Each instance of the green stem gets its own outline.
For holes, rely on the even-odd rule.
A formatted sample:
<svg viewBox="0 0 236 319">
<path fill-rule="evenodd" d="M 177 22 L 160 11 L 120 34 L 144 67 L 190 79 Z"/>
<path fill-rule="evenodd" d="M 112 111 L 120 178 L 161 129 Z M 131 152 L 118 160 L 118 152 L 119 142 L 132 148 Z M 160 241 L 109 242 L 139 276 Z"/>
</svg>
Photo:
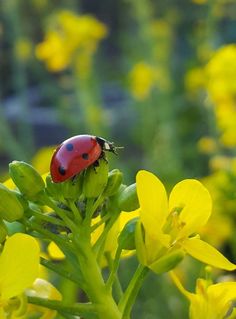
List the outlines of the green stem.
<svg viewBox="0 0 236 319">
<path fill-rule="evenodd" d="M 53 263 L 53 262 L 42 257 L 40 259 L 40 264 L 49 269 L 60 275 L 65 278 L 77 284 L 82 288 L 83 288 L 83 286 L 81 282 L 77 276 L 73 273 L 69 272 L 61 266 L 58 264 Z"/>
<path fill-rule="evenodd" d="M 67 314 L 76 315 L 80 315 L 85 313 L 89 313 L 96 312 L 96 310 L 97 306 L 90 303 L 76 303 L 71 306 L 66 306 L 60 301 L 45 299 L 44 298 L 32 297 L 28 296 L 28 301 L 29 303 L 37 305 L 51 309 L 67 313 Z"/>
<path fill-rule="evenodd" d="M 84 227 L 86 227 L 90 226 L 91 222 L 91 219 L 94 212 L 93 210 L 94 198 L 88 198 L 86 203 L 86 207 L 85 218 L 83 223 Z"/>
<path fill-rule="evenodd" d="M 131 311 L 136 298 L 139 291 L 145 278 L 149 271 L 149 268 L 140 264 L 137 269 L 128 286 L 123 296 L 120 301 L 118 306 L 120 311 L 123 313 L 122 319 L 129 319 L 130 317 L 130 313 Z"/>
<path fill-rule="evenodd" d="M 70 218 L 68 218 L 67 213 L 67 212 L 60 208 L 44 193 L 43 193 L 41 197 L 41 199 L 45 205 L 46 205 L 52 208 L 65 223 L 70 229 L 71 231 L 76 233 L 77 232 L 77 228 L 76 226 Z"/>
<path fill-rule="evenodd" d="M 77 221 L 80 225 L 82 221 L 82 216 L 80 211 L 78 207 L 76 207 L 74 200 L 69 199 L 68 201 L 67 199 L 70 208 L 73 213 L 76 223 Z"/>
<path fill-rule="evenodd" d="M 111 271 L 108 279 L 106 283 L 107 289 L 111 289 L 113 284 L 116 277 L 116 275 L 119 265 L 120 257 L 122 252 L 122 248 L 119 246 L 118 246 L 113 263 L 112 264 Z M 109 257 L 111 256 L 107 256 L 108 261 L 110 259 Z"/>
<path fill-rule="evenodd" d="M 118 214 L 113 216 L 112 216 L 105 226 L 105 227 L 102 234 L 100 236 L 94 245 L 93 250 L 97 253 L 98 257 L 98 259 L 100 258 L 99 255 L 100 257 L 103 253 L 103 247 L 108 233 L 114 224 L 119 215 Z"/>
<path fill-rule="evenodd" d="M 86 288 L 86 292 L 91 302 L 95 304 L 100 306 L 97 314 L 99 319 L 121 319 L 121 314 L 112 296 L 111 292 L 107 290 L 103 279 L 102 274 L 96 259 L 96 256 L 92 250 L 90 242 L 90 238 L 88 229 L 83 229 L 85 233 L 78 236 L 74 237 L 74 242 L 77 247 L 79 252 L 77 256 L 82 274 L 85 282 Z"/>
<path fill-rule="evenodd" d="M 95 230 L 104 223 L 110 218 L 109 214 L 106 214 L 105 216 L 101 218 L 101 220 L 96 223 L 92 226 L 91 227 L 91 232 L 93 232 Z"/>
<path fill-rule="evenodd" d="M 122 298 L 123 294 L 123 292 L 121 284 L 117 275 L 117 272 L 115 272 L 113 282 L 114 293 L 116 298 L 116 300 L 120 300 Z M 114 266 L 115 261 L 112 260 L 111 253 L 109 252 L 108 251 L 105 255 L 105 256 L 107 260 L 108 265 L 111 270 L 111 272 Z M 108 279 L 111 277 L 111 273 Z M 106 285 L 108 285 L 108 281 L 107 281 Z"/>
<path fill-rule="evenodd" d="M 50 223 L 56 225 L 65 227 L 65 223 L 61 220 L 57 218 L 50 216 L 46 214 L 41 213 L 37 211 L 30 209 L 29 210 L 31 214 L 32 215 L 37 219 L 39 219 Z"/>
<path fill-rule="evenodd" d="M 62 247 L 66 248 L 73 249 L 73 247 L 69 242 L 65 240 L 65 238 L 62 239 L 61 237 L 45 229 L 44 229 L 36 223 L 31 220 L 29 221 L 27 221 L 26 224 L 29 228 L 36 231 L 41 234 L 45 236 L 46 239 L 50 239 L 50 240 L 55 242 L 60 248 Z"/>
</svg>

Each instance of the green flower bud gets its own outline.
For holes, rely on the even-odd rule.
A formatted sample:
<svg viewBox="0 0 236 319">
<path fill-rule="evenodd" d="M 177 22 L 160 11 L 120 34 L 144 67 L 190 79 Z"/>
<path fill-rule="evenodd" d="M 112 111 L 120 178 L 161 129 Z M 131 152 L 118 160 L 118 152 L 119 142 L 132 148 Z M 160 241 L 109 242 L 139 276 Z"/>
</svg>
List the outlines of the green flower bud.
<svg viewBox="0 0 236 319">
<path fill-rule="evenodd" d="M 62 183 L 55 183 L 53 182 L 50 174 L 46 176 L 46 193 L 51 197 L 52 197 L 57 200 L 60 200 L 62 196 Z"/>
<path fill-rule="evenodd" d="M 130 185 L 123 190 L 118 199 L 118 203 L 119 207 L 121 210 L 122 211 L 130 212 L 136 210 L 138 207 L 139 209 L 139 201 L 137 196 L 136 183 L 135 183 L 131 185 Z"/>
<path fill-rule="evenodd" d="M 23 207 L 15 194 L 7 188 L 4 185 L 0 184 L 0 218 L 1 218 L 9 222 L 12 222 L 19 219 L 23 217 L 24 211 Z"/>
<path fill-rule="evenodd" d="M 135 245 L 135 231 L 138 219 L 139 218 L 135 218 L 126 223 L 118 238 L 118 242 L 119 246 L 123 249 L 130 250 L 134 250 L 136 246 Z"/>
<path fill-rule="evenodd" d="M 7 222 L 5 222 L 6 228 L 7 228 L 7 232 L 9 236 L 13 235 L 13 234 L 21 232 L 21 233 L 25 233 L 25 226 L 20 223 L 16 221 L 15 221 L 11 223 Z"/>
<path fill-rule="evenodd" d="M 135 231 L 135 238 L 136 252 L 138 259 L 141 264 L 146 266 L 147 264 L 147 257 L 146 248 L 144 240 L 144 230 L 140 220 L 138 220 L 137 223 Z"/>
<path fill-rule="evenodd" d="M 7 228 L 5 224 L 1 219 L 0 222 L 0 243 L 1 243 L 5 240 L 8 233 L 7 232 Z"/>
<path fill-rule="evenodd" d="M 103 195 L 109 197 L 114 195 L 118 191 L 123 179 L 123 175 L 121 171 L 117 169 L 113 169 L 113 170 L 109 172 L 108 177 L 108 181 L 105 189 Z"/>
<path fill-rule="evenodd" d="M 177 266 L 182 260 L 184 258 L 185 254 L 183 251 L 184 250 L 179 249 L 169 253 L 160 258 L 156 261 L 150 265 L 147 266 L 151 269 L 151 270 L 157 274 L 159 274 L 170 271 L 171 270 Z"/>
<path fill-rule="evenodd" d="M 83 181 L 83 193 L 86 198 L 95 198 L 99 196 L 104 190 L 107 184 L 108 178 L 108 164 L 106 160 L 102 158 L 99 161 L 99 165 L 96 167 L 92 166 L 88 167 L 85 173 Z"/>
<path fill-rule="evenodd" d="M 62 183 L 61 184 L 62 194 L 65 199 L 74 199 L 74 200 L 78 199 L 80 195 L 82 192 L 83 178 L 83 174 L 78 174 L 74 179 L 70 179 Z"/>
<path fill-rule="evenodd" d="M 29 206 L 29 202 L 23 197 L 21 193 L 15 190 L 10 190 L 14 195 L 15 193 L 15 195 L 21 204 L 25 212 L 27 210 Z"/>
<path fill-rule="evenodd" d="M 45 186 L 44 182 L 42 178 L 38 172 L 30 165 L 24 162 L 20 161 L 13 161 L 13 162 L 9 164 L 9 172 L 11 177 L 13 181 L 24 196 L 26 196 L 29 200 L 33 200 L 37 199 L 37 195 L 44 190 Z"/>
</svg>

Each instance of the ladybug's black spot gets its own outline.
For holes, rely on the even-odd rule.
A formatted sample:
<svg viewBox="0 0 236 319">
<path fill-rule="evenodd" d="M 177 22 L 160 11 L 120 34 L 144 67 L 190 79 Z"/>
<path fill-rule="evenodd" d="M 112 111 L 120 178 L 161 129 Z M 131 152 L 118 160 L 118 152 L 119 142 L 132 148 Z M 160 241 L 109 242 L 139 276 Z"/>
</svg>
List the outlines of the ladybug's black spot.
<svg viewBox="0 0 236 319">
<path fill-rule="evenodd" d="M 73 144 L 69 143 L 65 145 L 67 146 L 66 147 L 67 151 L 73 151 L 74 147 Z"/>
<path fill-rule="evenodd" d="M 62 175 L 65 175 L 66 173 L 66 171 L 64 167 L 63 166 L 59 166 L 58 168 L 58 172 Z"/>
<path fill-rule="evenodd" d="M 88 160 L 89 156 L 89 154 L 88 153 L 84 153 L 83 152 L 82 157 L 84 160 Z"/>
</svg>

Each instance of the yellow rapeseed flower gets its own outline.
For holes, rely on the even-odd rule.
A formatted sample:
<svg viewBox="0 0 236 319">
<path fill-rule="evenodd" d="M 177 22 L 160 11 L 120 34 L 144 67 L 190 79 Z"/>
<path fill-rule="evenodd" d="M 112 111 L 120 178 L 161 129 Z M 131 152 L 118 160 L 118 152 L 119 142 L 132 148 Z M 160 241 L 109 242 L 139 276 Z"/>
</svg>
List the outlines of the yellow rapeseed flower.
<svg viewBox="0 0 236 319">
<path fill-rule="evenodd" d="M 199 278 L 196 284 L 196 292 L 192 293 L 186 290 L 182 285 L 175 273 L 172 270 L 171 275 L 174 282 L 183 295 L 190 301 L 189 318 L 192 319 L 221 319 L 230 317 L 229 312 L 232 308 L 233 304 L 236 300 L 236 282 L 223 282 L 215 284 L 211 284 L 206 280 Z"/>
<path fill-rule="evenodd" d="M 37 278 L 30 289 L 27 289 L 26 294 L 27 296 L 43 298 L 43 299 L 56 300 L 62 300 L 62 296 L 61 294 L 52 284 L 45 280 L 40 278 Z M 57 311 L 43 307 L 35 305 L 29 305 L 27 311 L 27 315 L 28 315 L 32 313 L 39 313 L 43 314 L 42 319 L 53 319 L 57 315 Z"/>
<path fill-rule="evenodd" d="M 135 98 L 139 100 L 143 100 L 148 97 L 154 85 L 155 81 L 155 72 L 152 66 L 147 63 L 143 61 L 140 62 L 136 64 L 135 64 L 129 74 L 130 79 L 131 91 L 131 92 Z"/>
<path fill-rule="evenodd" d="M 36 240 L 32 237 L 28 235 L 20 233 L 17 233 L 7 239 L 5 243 L 3 251 L 0 257 L 0 319 L 10 318 L 11 313 L 16 310 L 13 306 L 13 309 L 10 302 L 12 298 L 20 296 L 25 290 L 27 288 L 31 286 L 38 275 L 39 265 L 39 246 Z"/>
<path fill-rule="evenodd" d="M 236 93 L 236 44 L 230 44 L 224 46 L 217 50 L 205 68 L 208 79 L 207 89 L 212 100 L 217 104 L 226 98 L 230 97 L 233 98 Z"/>
<path fill-rule="evenodd" d="M 91 15 L 83 15 L 79 16 L 74 13 L 64 9 L 53 16 L 53 22 L 46 33 L 45 40 L 37 45 L 36 50 L 36 54 L 37 58 L 45 62 L 49 70 L 54 71 L 59 71 L 63 70 L 69 66 L 74 65 L 79 68 L 78 66 L 80 60 L 86 61 L 86 70 L 82 70 L 83 72 L 89 70 L 92 56 L 97 49 L 99 43 L 107 34 L 107 30 L 106 26 Z"/>
<path fill-rule="evenodd" d="M 137 190 L 140 206 L 140 220 L 143 226 L 145 233 L 143 246 L 137 241 L 136 246 L 138 256 L 141 263 L 152 269 L 152 265 L 161 257 L 167 255 L 175 250 L 181 250 L 187 253 L 193 257 L 207 264 L 226 270 L 235 270 L 236 266 L 225 258 L 222 254 L 213 247 L 200 239 L 196 234 L 207 222 L 211 214 L 212 202 L 209 192 L 199 181 L 192 179 L 187 179 L 177 183 L 171 192 L 168 200 L 167 194 L 164 186 L 160 180 L 154 175 L 147 171 L 142 170 L 138 172 L 136 179 L 137 185 Z"/>
</svg>

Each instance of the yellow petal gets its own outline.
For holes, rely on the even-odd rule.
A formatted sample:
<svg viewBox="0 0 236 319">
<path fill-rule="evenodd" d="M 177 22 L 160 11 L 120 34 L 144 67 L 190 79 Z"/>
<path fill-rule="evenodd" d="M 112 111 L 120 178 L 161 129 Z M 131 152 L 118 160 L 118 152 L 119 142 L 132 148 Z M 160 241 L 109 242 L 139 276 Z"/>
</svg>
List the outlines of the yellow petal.
<svg viewBox="0 0 236 319">
<path fill-rule="evenodd" d="M 182 227 L 178 234 L 178 238 L 185 237 L 197 231 L 201 226 L 205 225 L 211 214 L 212 206 L 212 202 L 211 197 L 208 191 L 199 181 L 192 179 L 187 179 L 178 183 L 173 189 L 170 195 L 169 204 L 169 208 L 170 212 L 176 209 L 181 209 L 179 216 L 179 225 Z"/>
<path fill-rule="evenodd" d="M 61 260 L 65 259 L 65 255 L 64 254 L 61 250 L 54 242 L 50 242 L 47 248 L 49 255 L 52 259 L 57 260 Z"/>
<path fill-rule="evenodd" d="M 197 238 L 190 238 L 192 239 L 185 240 L 182 244 L 183 248 L 187 251 L 188 254 L 197 259 L 205 263 L 214 267 L 226 270 L 231 271 L 236 269 L 236 265 L 232 263 L 226 258 L 216 249 L 212 246 L 205 242 Z"/>
<path fill-rule="evenodd" d="M 36 240 L 32 237 L 28 235 L 20 233 L 17 233 L 7 239 L 2 253 L 0 257 L 0 282 L 1 296 L 4 301 L 12 297 L 16 296 L 20 294 L 28 287 L 32 285 L 38 274 L 39 266 L 39 246 Z"/>
<path fill-rule="evenodd" d="M 231 301 L 232 301 L 236 300 L 236 282 L 223 282 L 221 283 L 215 284 L 208 287 L 208 295 L 213 299 L 217 300 L 217 296 L 219 300 L 220 298 L 221 303 L 226 305 L 227 304 Z"/>
<path fill-rule="evenodd" d="M 136 181 L 137 183 L 137 190 L 140 206 L 140 218 L 145 230 L 149 235 L 155 239 L 158 239 L 158 234 L 157 229 L 161 230 L 161 229 L 165 222 L 168 212 L 168 204 L 166 191 L 161 181 L 153 174 L 144 170 L 142 170 L 137 173 Z"/>
</svg>

